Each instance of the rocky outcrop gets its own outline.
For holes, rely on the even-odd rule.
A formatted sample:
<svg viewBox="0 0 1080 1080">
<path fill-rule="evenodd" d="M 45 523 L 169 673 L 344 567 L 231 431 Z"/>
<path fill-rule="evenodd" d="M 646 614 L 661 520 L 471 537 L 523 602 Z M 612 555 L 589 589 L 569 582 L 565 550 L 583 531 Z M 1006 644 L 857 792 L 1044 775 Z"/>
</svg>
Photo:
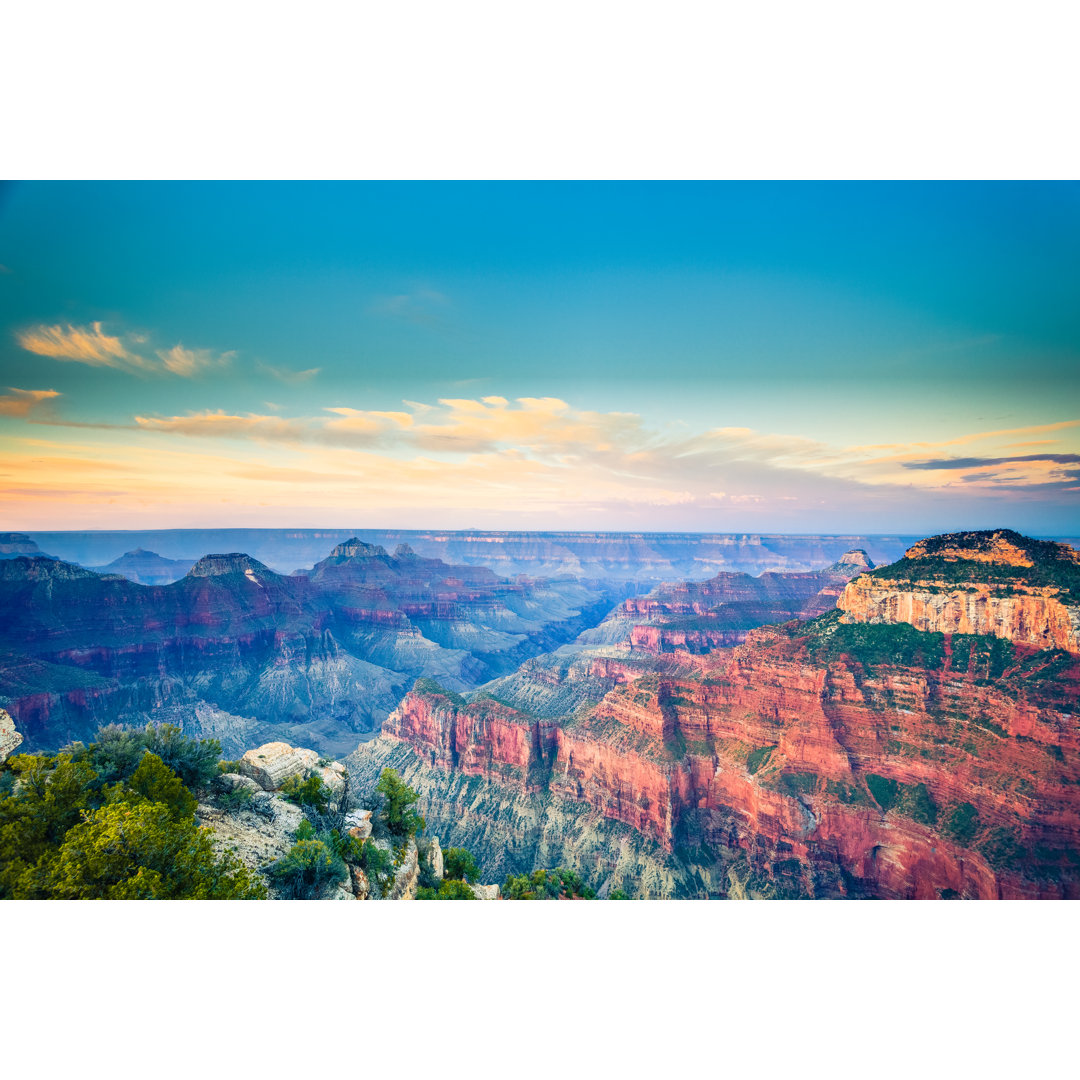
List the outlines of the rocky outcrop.
<svg viewBox="0 0 1080 1080">
<path fill-rule="evenodd" d="M 438 692 L 411 692 L 384 723 L 384 734 L 402 739 L 424 753 L 433 765 L 458 769 L 470 775 L 500 776 L 524 789 L 543 784 L 544 770 L 554 756 L 558 725 L 550 721 L 528 716 L 493 699 L 482 699 L 470 704 L 456 703 Z"/>
<path fill-rule="evenodd" d="M 372 811 L 364 809 L 356 809 L 346 814 L 344 822 L 349 835 L 358 840 L 365 840 L 371 837 L 373 829 L 372 818 Z"/>
<path fill-rule="evenodd" d="M 249 577 L 278 576 L 265 565 L 245 554 L 239 553 L 211 554 L 201 557 L 190 569 L 188 576 L 194 578 L 233 575 L 243 575 Z"/>
<path fill-rule="evenodd" d="M 260 872 L 271 863 L 287 854 L 295 842 L 294 835 L 304 818 L 301 808 L 277 796 L 264 794 L 258 813 L 251 810 L 226 810 L 211 801 L 200 801 L 196 813 L 196 819 L 200 825 L 212 830 L 212 840 L 218 853 L 229 852 L 236 855 L 251 871 Z M 236 776 L 235 780 L 242 780 L 249 784 L 254 783 L 249 778 Z M 276 898 L 271 887 L 270 898 Z"/>
<path fill-rule="evenodd" d="M 1005 529 L 992 532 L 949 534 L 916 543 L 900 562 L 863 576 L 848 584 L 838 602 L 845 621 L 875 624 L 906 623 L 927 632 L 991 635 L 1038 648 L 1057 648 L 1080 653 L 1080 553 L 1064 544 L 1034 541 Z"/>
<path fill-rule="evenodd" d="M 21 556 L 34 556 L 54 558 L 43 553 L 37 543 L 25 534 L 10 532 L 0 533 L 0 559 L 6 559 Z"/>
<path fill-rule="evenodd" d="M 442 849 L 438 837 L 433 836 L 426 840 L 422 849 L 422 856 L 426 860 L 432 875 L 440 883 L 444 877 L 444 861 Z"/>
<path fill-rule="evenodd" d="M 23 737 L 16 729 L 13 719 L 5 710 L 0 709 L 0 765 L 4 762 L 17 748 L 23 742 Z"/>
<path fill-rule="evenodd" d="M 276 791 L 290 778 L 304 779 L 317 765 L 320 757 L 316 751 L 308 749 L 297 749 L 284 742 L 271 742 L 246 752 L 240 760 L 240 769 L 242 774 L 249 777 L 267 791 Z"/>
<path fill-rule="evenodd" d="M 406 846 L 403 858 L 399 864 L 395 859 L 395 872 L 393 880 L 386 892 L 384 898 L 390 900 L 415 899 L 419 876 L 419 854 L 415 838 L 410 838 Z"/>
</svg>

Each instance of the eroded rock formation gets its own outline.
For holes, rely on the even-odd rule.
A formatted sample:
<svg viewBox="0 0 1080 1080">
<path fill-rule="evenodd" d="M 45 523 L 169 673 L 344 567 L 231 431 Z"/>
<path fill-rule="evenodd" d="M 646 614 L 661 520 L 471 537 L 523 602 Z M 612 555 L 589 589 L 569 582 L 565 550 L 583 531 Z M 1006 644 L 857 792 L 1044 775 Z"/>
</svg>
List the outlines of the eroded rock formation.
<svg viewBox="0 0 1080 1080">
<path fill-rule="evenodd" d="M 513 670 L 527 657 L 554 648 L 600 618 L 610 605 L 603 595 L 571 581 L 502 580 L 485 568 L 453 566 L 400 549 L 396 555 L 357 541 L 342 545 L 305 575 L 282 576 L 246 554 L 209 555 L 199 560 L 181 580 L 169 585 L 143 586 L 114 575 L 102 576 L 64 561 L 22 555 L 0 560 L 0 697 L 32 749 L 55 749 L 74 739 L 89 740 L 104 722 L 176 721 L 192 734 L 218 738 L 229 755 L 260 741 L 302 741 L 331 754 L 351 751 L 361 733 L 375 729 L 418 676 L 431 675 L 460 690 Z"/>
<path fill-rule="evenodd" d="M 898 563 L 858 578 L 846 587 L 838 602 L 845 621 L 886 624 L 904 622 L 928 632 L 990 635 L 1039 648 L 1057 648 L 1080 653 L 1080 553 L 1065 544 L 1034 541 L 1006 529 L 993 532 L 951 534 L 922 541 L 911 548 Z"/>
<path fill-rule="evenodd" d="M 923 631 L 883 606 L 874 622 L 852 621 L 848 611 L 751 631 L 738 647 L 650 656 L 631 647 L 618 671 L 589 674 L 589 654 L 546 664 L 540 657 L 491 688 L 509 699 L 464 701 L 433 691 L 408 695 L 386 722 L 383 737 L 353 755 L 359 773 L 391 759 L 426 795 L 423 809 L 454 843 L 469 841 L 487 866 L 509 857 L 513 869 L 575 862 L 575 854 L 591 851 L 593 880 L 652 895 L 1080 898 L 1080 659 L 1064 649 L 1036 647 L 1023 620 L 1002 621 L 1002 635 Z M 1075 559 L 1011 534 L 1004 541 L 1029 556 L 1030 566 L 964 557 L 989 550 L 980 537 L 926 542 L 921 551 L 948 554 L 960 582 L 1010 566 L 1024 576 L 972 582 L 998 596 L 1008 588 L 1056 588 L 1064 596 Z M 608 858 L 602 848 L 627 841 L 610 823 L 620 823 L 642 838 L 625 857 Z M 871 580 L 919 583 L 900 564 L 871 573 Z"/>
</svg>

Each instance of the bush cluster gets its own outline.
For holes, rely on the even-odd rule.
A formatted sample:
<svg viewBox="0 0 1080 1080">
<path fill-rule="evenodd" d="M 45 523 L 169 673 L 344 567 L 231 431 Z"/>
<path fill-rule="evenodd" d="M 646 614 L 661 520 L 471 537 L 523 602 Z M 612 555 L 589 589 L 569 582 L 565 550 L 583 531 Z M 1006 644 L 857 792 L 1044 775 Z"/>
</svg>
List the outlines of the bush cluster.
<svg viewBox="0 0 1080 1080">
<path fill-rule="evenodd" d="M 550 870 L 536 870 L 530 874 L 508 875 L 502 891 L 503 898 L 513 900 L 584 899 L 596 899 L 596 894 L 594 890 L 584 885 L 580 877 L 572 871 L 557 867 Z"/>
<path fill-rule="evenodd" d="M 173 724 L 133 731 L 113 725 L 100 731 L 94 744 L 74 744 L 53 756 L 17 754 L 4 765 L 4 797 L 0 798 L 0 899 L 252 899 L 266 897 L 265 887 L 235 856 L 215 854 L 209 830 L 199 828 L 193 816 L 197 803 L 191 789 L 202 787 L 216 774 L 221 747 L 213 740 L 198 741 L 185 737 Z"/>
</svg>

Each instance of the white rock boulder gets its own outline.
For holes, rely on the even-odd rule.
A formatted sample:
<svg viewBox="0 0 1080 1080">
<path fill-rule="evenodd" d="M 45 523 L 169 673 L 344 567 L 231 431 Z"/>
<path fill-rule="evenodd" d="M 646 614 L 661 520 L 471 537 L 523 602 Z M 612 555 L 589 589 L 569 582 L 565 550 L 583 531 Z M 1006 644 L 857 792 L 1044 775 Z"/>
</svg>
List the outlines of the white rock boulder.
<svg viewBox="0 0 1080 1080">
<path fill-rule="evenodd" d="M 349 834 L 357 839 L 363 840 L 370 837 L 372 833 L 372 810 L 352 810 L 345 817 L 344 822 Z"/>
<path fill-rule="evenodd" d="M 425 853 L 427 861 L 433 875 L 438 881 L 442 881 L 444 877 L 444 860 L 440 842 L 437 837 L 431 837 L 427 842 Z"/>
<path fill-rule="evenodd" d="M 304 778 L 318 763 L 319 755 L 315 750 L 294 748 L 285 742 L 272 742 L 246 752 L 240 760 L 240 773 L 256 781 L 265 791 L 276 791 L 290 777 Z"/>
<path fill-rule="evenodd" d="M 342 762 L 332 761 L 327 765 L 317 765 L 313 770 L 333 794 L 337 794 L 344 786 L 346 769 Z"/>
<path fill-rule="evenodd" d="M 0 763 L 6 760 L 9 755 L 22 743 L 23 737 L 16 729 L 12 717 L 4 710 L 0 708 Z"/>
</svg>

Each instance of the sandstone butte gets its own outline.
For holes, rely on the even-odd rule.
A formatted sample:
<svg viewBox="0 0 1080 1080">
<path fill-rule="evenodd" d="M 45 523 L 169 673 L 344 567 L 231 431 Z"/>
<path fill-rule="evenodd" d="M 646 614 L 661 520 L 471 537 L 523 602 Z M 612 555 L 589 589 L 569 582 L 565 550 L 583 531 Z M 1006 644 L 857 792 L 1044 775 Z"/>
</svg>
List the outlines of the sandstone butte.
<svg viewBox="0 0 1080 1080">
<path fill-rule="evenodd" d="M 1031 541 L 1011 531 L 1003 530 L 988 534 L 958 533 L 923 541 L 910 548 L 900 562 L 862 576 L 847 585 L 838 602 L 844 622 L 885 623 L 905 622 L 923 631 L 997 636 L 1021 644 L 1080 652 L 1080 553 L 1065 544 Z"/>
<path fill-rule="evenodd" d="M 431 687 L 410 693 L 384 723 L 383 737 L 357 751 L 362 765 L 406 752 L 409 782 L 429 791 L 449 791 L 455 777 L 467 778 L 457 822 L 438 822 L 457 844 L 481 805 L 500 807 L 469 835 L 483 862 L 514 839 L 515 821 L 550 819 L 557 805 L 561 822 L 581 821 L 582 803 L 592 825 L 540 837 L 547 863 L 588 848 L 589 833 L 621 822 L 644 840 L 652 890 L 606 863 L 610 885 L 643 895 L 907 898 L 1080 898 L 1080 651 L 1076 635 L 1078 556 L 1072 549 L 1000 531 L 936 537 L 916 545 L 898 563 L 863 574 L 844 589 L 837 609 L 811 619 L 751 630 L 741 645 L 694 654 L 674 648 L 662 656 L 627 644 L 622 660 L 581 658 L 559 669 L 560 688 L 541 684 L 552 675 L 532 662 L 522 670 L 518 701 L 534 681 L 531 711 L 481 694 L 471 702 Z M 601 686 L 594 699 L 568 709 L 572 680 Z"/>
</svg>

